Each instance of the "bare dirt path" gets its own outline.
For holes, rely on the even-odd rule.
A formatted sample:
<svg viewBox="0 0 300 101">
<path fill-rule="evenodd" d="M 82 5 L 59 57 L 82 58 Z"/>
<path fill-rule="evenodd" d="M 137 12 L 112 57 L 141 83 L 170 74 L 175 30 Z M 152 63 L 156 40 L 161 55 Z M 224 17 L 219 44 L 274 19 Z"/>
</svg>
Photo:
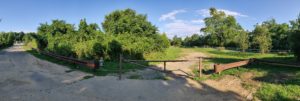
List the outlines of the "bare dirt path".
<svg viewBox="0 0 300 101">
<path fill-rule="evenodd" d="M 166 65 L 166 70 L 172 71 L 173 74 L 180 75 L 192 75 L 192 70 L 196 68 L 197 68 L 198 64 L 198 61 L 190 61 L 188 62 L 168 62 Z M 198 60 L 198 57 L 208 57 L 208 56 L 202 53 L 193 51 L 188 49 L 182 49 L 183 52 L 180 54 L 182 54 L 180 58 L 176 59 L 179 60 Z M 163 68 L 163 64 L 158 64 L 160 65 L 156 65 L 159 67 Z"/>
<path fill-rule="evenodd" d="M 95 77 L 88 79 L 83 79 L 83 77 L 89 75 L 78 71 L 69 72 L 67 73 L 68 68 L 35 58 L 35 57 L 23 51 L 20 45 L 16 45 L 0 52 L 0 101 L 231 101 L 244 100 L 238 93 L 227 90 L 219 90 L 205 83 L 197 83 L 183 78 L 177 78 L 173 80 L 136 80 L 128 79 L 118 80 L 117 77 L 109 76 L 99 77 Z"/>
<path fill-rule="evenodd" d="M 253 98 L 253 90 L 252 92 L 244 88 L 242 84 L 243 82 L 243 80 L 250 80 L 250 77 L 246 78 L 245 77 L 242 81 L 240 78 L 233 76 L 227 75 L 218 80 L 206 80 L 200 83 L 190 79 L 191 78 L 185 78 L 188 84 L 194 85 L 195 88 L 201 89 L 205 89 L 207 88 L 203 88 L 200 84 L 204 84 L 217 90 L 225 92 L 233 92 L 237 94 L 244 99 L 252 100 Z M 167 70 L 173 71 L 172 72 L 173 74 L 186 76 L 191 75 L 193 75 L 192 70 L 198 68 L 198 61 L 191 61 L 189 62 L 171 62 L 166 64 Z M 187 49 L 183 49 L 182 57 L 178 58 L 178 60 L 197 60 L 199 56 L 200 57 L 210 57 L 207 55 L 202 53 Z M 161 68 L 163 68 L 163 64 L 158 64 L 157 66 Z M 224 96 L 220 96 L 218 97 L 222 97 Z"/>
</svg>

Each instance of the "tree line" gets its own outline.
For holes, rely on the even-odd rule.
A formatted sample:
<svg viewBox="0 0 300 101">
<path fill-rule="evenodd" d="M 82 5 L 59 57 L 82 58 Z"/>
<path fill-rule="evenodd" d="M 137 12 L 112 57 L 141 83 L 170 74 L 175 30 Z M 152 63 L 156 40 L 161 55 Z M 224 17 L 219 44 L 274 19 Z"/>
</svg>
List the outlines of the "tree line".
<svg viewBox="0 0 300 101">
<path fill-rule="evenodd" d="M 37 33 L 31 33 L 25 34 L 24 39 L 25 43 L 32 43 L 40 50 L 47 51 L 66 56 L 82 59 L 96 59 L 103 57 L 106 59 L 116 59 L 120 53 L 128 57 L 141 59 L 146 54 L 153 52 L 162 52 L 171 45 L 176 46 L 182 46 L 186 47 L 201 46 L 226 47 L 236 47 L 244 51 L 248 49 L 259 49 L 262 54 L 268 52 L 272 49 L 279 50 L 292 50 L 295 55 L 300 60 L 299 36 L 300 24 L 300 14 L 296 20 L 293 20 L 288 23 L 277 23 L 275 19 L 267 20 L 260 24 L 256 24 L 254 30 L 250 31 L 244 30 L 236 20 L 234 16 L 224 14 L 225 13 L 214 8 L 210 8 L 210 16 L 204 19 L 205 27 L 199 31 L 205 34 L 202 35 L 194 34 L 192 36 L 183 38 L 175 36 L 171 39 L 168 39 L 165 33 L 159 33 L 157 27 L 147 20 L 147 16 L 143 14 L 138 14 L 135 10 L 129 9 L 121 10 L 117 10 L 105 16 L 105 20 L 101 23 L 102 29 L 95 23 L 88 24 L 85 19 L 81 19 L 78 26 L 68 23 L 63 20 L 54 20 L 50 23 L 42 23 L 38 28 Z M 11 45 L 11 41 L 7 41 L 11 35 L 3 34 L 0 38 L 0 46 Z"/>
<path fill-rule="evenodd" d="M 158 33 L 157 27 L 152 24 L 147 20 L 147 16 L 142 14 L 137 14 L 135 10 L 129 9 L 123 10 L 117 10 L 105 16 L 104 22 L 102 22 L 102 26 L 103 30 L 95 23 L 88 24 L 85 19 L 80 20 L 80 24 L 76 27 L 72 24 L 70 24 L 62 20 L 54 20 L 50 23 L 42 23 L 38 28 L 37 33 L 25 34 L 27 35 L 24 39 L 26 43 L 35 42 L 38 49 L 43 51 L 47 51 L 66 56 L 82 59 L 98 59 L 102 57 L 113 60 L 118 58 L 119 54 L 122 54 L 127 57 L 134 58 L 142 59 L 144 54 L 152 52 L 162 52 L 170 46 L 169 40 L 165 34 Z"/>
<path fill-rule="evenodd" d="M 22 41 L 22 39 L 24 35 L 24 33 L 22 32 L 0 32 L 0 49 L 3 48 L 8 47 L 13 45 L 15 41 Z"/>
<path fill-rule="evenodd" d="M 182 38 L 175 36 L 171 39 L 171 45 L 176 46 L 192 47 L 195 46 L 204 46 L 227 47 L 236 47 L 244 51 L 250 48 L 253 49 L 259 49 L 260 53 L 265 53 L 270 51 L 271 49 L 276 50 L 292 50 L 296 57 L 300 60 L 300 14 L 296 20 L 293 20 L 288 23 L 277 23 L 275 19 L 271 19 L 263 22 L 260 24 L 256 24 L 253 31 L 248 31 L 243 29 L 233 16 L 224 14 L 225 13 L 214 8 L 210 8 L 210 16 L 204 19 L 205 27 L 199 31 L 205 34 L 201 35 L 195 34 L 194 35 Z"/>
</svg>

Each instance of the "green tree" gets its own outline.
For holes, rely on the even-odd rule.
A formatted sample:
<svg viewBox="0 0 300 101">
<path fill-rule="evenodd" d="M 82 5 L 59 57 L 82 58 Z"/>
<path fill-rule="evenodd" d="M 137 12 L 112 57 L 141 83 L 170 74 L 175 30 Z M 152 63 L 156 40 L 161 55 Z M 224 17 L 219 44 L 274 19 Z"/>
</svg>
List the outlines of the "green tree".
<svg viewBox="0 0 300 101">
<path fill-rule="evenodd" d="M 102 26 L 104 30 L 107 34 L 124 34 L 126 33 L 131 34 L 134 36 L 151 36 L 155 34 L 157 34 L 157 28 L 148 21 L 147 22 L 147 17 L 146 15 L 138 14 L 134 10 L 130 9 L 126 9 L 124 10 L 117 10 L 105 16 L 104 23 L 103 21 Z"/>
<path fill-rule="evenodd" d="M 272 45 L 272 43 L 271 34 L 266 26 L 258 25 L 256 25 L 256 26 L 253 32 L 252 32 L 254 36 L 253 37 L 253 43 L 258 45 L 261 53 L 263 54 L 267 52 L 271 49 Z"/>
<path fill-rule="evenodd" d="M 232 43 L 234 40 L 234 36 L 238 35 L 238 34 L 242 29 L 240 25 L 238 24 L 236 20 L 233 16 L 227 15 L 222 11 L 216 11 L 218 10 L 214 8 L 210 8 L 210 14 L 211 16 L 204 19 L 205 25 L 205 27 L 200 30 L 203 32 L 204 32 L 204 34 L 208 36 L 210 45 L 215 45 L 223 47 L 224 46 L 229 43 Z"/>
<path fill-rule="evenodd" d="M 290 39 L 292 49 L 295 56 L 296 58 L 297 56 L 297 59 L 300 63 L 300 30 L 296 30 L 294 31 L 293 31 L 289 39 Z"/>
<path fill-rule="evenodd" d="M 129 55 L 133 57 L 141 58 L 142 54 L 146 54 L 155 51 L 162 51 L 169 46 L 166 44 L 160 44 L 165 42 L 166 40 L 165 38 L 160 35 L 159 36 L 158 29 L 148 21 L 147 20 L 147 16 L 142 14 L 139 14 L 135 11 L 131 9 L 126 9 L 124 10 L 118 10 L 114 11 L 106 16 L 104 21 L 102 24 L 103 29 L 105 33 L 115 38 L 113 43 L 116 44 L 120 44 L 122 48 L 115 48 L 118 49 L 122 49 L 122 50 L 114 54 L 120 54 L 121 51 L 125 55 Z"/>
<path fill-rule="evenodd" d="M 177 35 L 175 35 L 172 40 L 171 45 L 180 47 L 182 44 L 182 40 L 179 36 L 178 38 Z"/>
<path fill-rule="evenodd" d="M 15 40 L 15 36 L 14 32 L 10 32 L 4 33 L 6 32 L 0 32 L 0 48 L 4 48 L 7 47 L 12 46 Z"/>
<path fill-rule="evenodd" d="M 297 56 L 297 60 L 300 61 L 300 13 L 298 17 L 296 20 L 290 21 L 292 26 L 291 31 L 292 29 L 291 33 L 292 32 L 289 37 L 290 45 L 292 49 L 295 56 L 296 58 Z"/>
<path fill-rule="evenodd" d="M 204 44 L 203 40 L 204 42 L 203 36 L 201 36 L 198 34 L 193 34 L 193 35 L 189 37 L 188 35 L 183 41 L 183 45 L 186 46 L 190 47 L 195 46 L 200 46 Z"/>
<path fill-rule="evenodd" d="M 85 41 L 93 39 L 94 37 L 95 36 L 99 33 L 97 32 L 101 32 L 99 27 L 98 25 L 94 23 L 90 24 L 87 24 L 86 19 L 81 19 L 80 21 L 79 28 L 77 33 L 79 34 L 77 35 L 76 35 L 78 39 L 78 41 L 82 42 Z"/>
<path fill-rule="evenodd" d="M 270 33 L 271 33 L 272 41 L 272 49 L 285 49 L 285 50 L 289 49 L 288 36 L 288 35 L 290 32 L 289 25 L 285 23 L 280 24 L 276 23 L 276 20 L 275 19 L 271 19 L 271 20 L 264 21 L 262 25 L 267 27 L 268 28 Z"/>
<path fill-rule="evenodd" d="M 237 42 L 236 42 L 241 50 L 243 51 L 241 52 L 245 52 L 245 50 L 249 48 L 249 37 L 248 32 L 244 31 L 243 31 L 239 34 L 238 35 L 236 38 L 237 38 Z"/>
<path fill-rule="evenodd" d="M 170 42 L 166 34 L 167 33 L 162 33 L 164 34 L 161 34 L 162 43 L 161 43 L 164 48 L 166 48 L 170 47 Z"/>
</svg>

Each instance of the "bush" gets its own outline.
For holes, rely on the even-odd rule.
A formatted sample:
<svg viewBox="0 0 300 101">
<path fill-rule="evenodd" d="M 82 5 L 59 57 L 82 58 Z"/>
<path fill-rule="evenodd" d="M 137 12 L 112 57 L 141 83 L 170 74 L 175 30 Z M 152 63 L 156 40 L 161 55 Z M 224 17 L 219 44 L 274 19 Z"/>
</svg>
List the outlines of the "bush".
<svg viewBox="0 0 300 101">
<path fill-rule="evenodd" d="M 104 49 L 105 50 L 103 46 L 102 47 L 101 43 L 96 40 L 88 40 L 90 41 L 76 43 L 74 46 L 74 50 L 78 58 L 83 59 L 92 59 L 97 58 L 98 60 L 101 55 L 103 56 L 102 53 L 104 53 Z"/>
<path fill-rule="evenodd" d="M 299 41 L 300 37 L 300 30 L 297 30 L 295 31 L 291 34 L 289 40 L 290 38 L 290 43 L 294 54 L 297 58 L 298 61 L 300 61 L 300 39 Z"/>
<path fill-rule="evenodd" d="M 15 34 L 12 32 L 5 33 L 3 32 L 1 33 L 0 34 L 0 48 L 3 48 L 8 47 L 13 45 L 15 38 Z"/>
<path fill-rule="evenodd" d="M 74 24 L 69 24 L 62 20 L 53 20 L 51 24 L 46 23 L 42 24 L 38 27 L 38 33 L 33 35 L 32 35 L 38 44 L 38 49 L 53 52 L 61 55 L 83 59 L 96 59 L 100 57 L 104 57 L 106 59 L 118 59 L 119 54 L 122 54 L 127 57 L 133 58 L 137 58 L 141 59 L 145 53 L 162 51 L 169 47 L 170 45 L 169 41 L 165 34 L 161 35 L 157 33 L 158 29 L 148 21 L 146 15 L 138 14 L 133 10 L 129 9 L 124 10 L 118 10 L 113 12 L 105 17 L 105 20 L 102 24 L 105 34 L 102 33 L 97 24 L 93 23 L 91 24 L 87 24 L 85 19 L 81 20 L 77 30 L 73 25 Z M 25 37 L 26 40 L 31 40 L 31 38 Z"/>
</svg>

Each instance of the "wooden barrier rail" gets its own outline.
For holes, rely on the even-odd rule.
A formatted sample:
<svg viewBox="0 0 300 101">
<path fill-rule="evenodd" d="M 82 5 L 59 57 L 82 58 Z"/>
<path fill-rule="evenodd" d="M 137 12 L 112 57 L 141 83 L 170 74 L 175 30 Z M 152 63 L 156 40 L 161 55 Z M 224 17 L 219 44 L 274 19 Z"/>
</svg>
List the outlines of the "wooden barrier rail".
<svg viewBox="0 0 300 101">
<path fill-rule="evenodd" d="M 247 60 L 236 62 L 225 64 L 214 64 L 214 72 L 216 73 L 220 73 L 225 70 L 232 68 L 238 67 L 242 66 L 247 65 L 252 62 L 254 62 L 254 59 L 249 59 Z"/>
<path fill-rule="evenodd" d="M 48 52 L 40 51 L 40 53 L 48 56 L 53 57 L 59 60 L 66 61 L 68 62 L 77 64 L 86 66 L 91 68 L 92 69 L 98 69 L 99 67 L 98 63 L 91 61 L 78 60 L 73 58 L 62 56 Z"/>
<path fill-rule="evenodd" d="M 282 66 L 291 67 L 295 67 L 300 68 L 300 64 L 295 64 L 297 63 L 293 64 L 286 63 L 274 61 L 259 59 L 255 59 L 255 62 L 267 64 L 272 65 Z"/>
</svg>

